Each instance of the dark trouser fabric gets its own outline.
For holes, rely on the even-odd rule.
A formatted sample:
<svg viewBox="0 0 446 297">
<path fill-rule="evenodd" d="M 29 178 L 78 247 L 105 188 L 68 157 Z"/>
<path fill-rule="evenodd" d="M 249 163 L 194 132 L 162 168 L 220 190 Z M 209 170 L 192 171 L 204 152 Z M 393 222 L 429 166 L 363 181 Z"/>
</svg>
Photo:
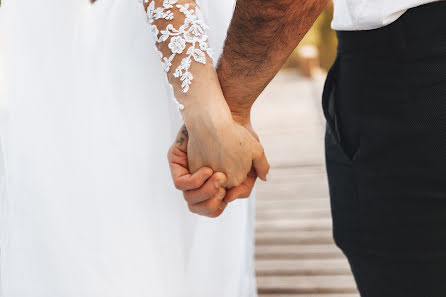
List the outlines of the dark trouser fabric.
<svg viewBox="0 0 446 297">
<path fill-rule="evenodd" d="M 383 28 L 368 31 L 338 32 L 339 41 L 338 56 L 327 78 L 322 101 L 327 124 L 326 137 L 326 161 L 331 200 L 335 243 L 343 250 L 349 261 L 362 297 L 446 297 L 446 0 L 411 9 L 395 22 Z"/>
</svg>

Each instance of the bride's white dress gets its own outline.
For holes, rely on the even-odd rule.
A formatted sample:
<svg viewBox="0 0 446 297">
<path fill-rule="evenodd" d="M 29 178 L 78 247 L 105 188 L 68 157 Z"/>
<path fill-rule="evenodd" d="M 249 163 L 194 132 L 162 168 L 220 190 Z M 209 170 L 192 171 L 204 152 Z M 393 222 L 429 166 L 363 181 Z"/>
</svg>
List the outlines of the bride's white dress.
<svg viewBox="0 0 446 297">
<path fill-rule="evenodd" d="M 163 71 L 141 3 L 136 0 L 97 0 L 93 6 L 88 0 L 3 0 L 0 9 L 0 167 L 0 297 L 256 297 L 253 267 L 253 233 L 254 199 L 233 202 L 221 217 L 215 220 L 189 214 L 181 194 L 174 189 L 167 166 L 166 153 L 181 123 L 175 104 L 169 100 Z M 210 28 L 209 36 L 216 55 L 220 53 L 234 5 L 234 0 L 200 0 L 202 9 Z"/>
</svg>

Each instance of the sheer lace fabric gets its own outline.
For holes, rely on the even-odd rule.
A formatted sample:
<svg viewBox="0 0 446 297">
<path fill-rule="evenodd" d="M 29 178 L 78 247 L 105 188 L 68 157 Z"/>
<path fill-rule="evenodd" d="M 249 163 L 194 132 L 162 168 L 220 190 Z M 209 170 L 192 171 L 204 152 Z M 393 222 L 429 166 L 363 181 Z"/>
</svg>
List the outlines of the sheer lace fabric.
<svg viewBox="0 0 446 297">
<path fill-rule="evenodd" d="M 165 72 L 181 81 L 181 90 L 184 94 L 188 92 L 194 78 L 190 68 L 194 62 L 206 65 L 208 56 L 212 61 L 212 51 L 208 43 L 207 26 L 202 15 L 198 1 L 190 1 L 190 3 L 178 4 L 178 0 L 165 0 L 161 2 L 160 0 L 144 0 L 147 10 L 148 23 L 151 27 L 163 65 Z M 175 98 L 172 86 L 171 87 L 171 95 L 177 103 L 180 109 L 185 108 Z M 182 59 L 178 66 L 172 68 L 172 64 L 175 59 Z"/>
</svg>

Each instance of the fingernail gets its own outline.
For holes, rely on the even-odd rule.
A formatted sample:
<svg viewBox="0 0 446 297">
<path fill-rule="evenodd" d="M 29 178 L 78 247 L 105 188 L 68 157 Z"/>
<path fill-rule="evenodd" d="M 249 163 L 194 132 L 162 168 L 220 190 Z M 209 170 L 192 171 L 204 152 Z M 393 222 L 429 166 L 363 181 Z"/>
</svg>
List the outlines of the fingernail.
<svg viewBox="0 0 446 297">
<path fill-rule="evenodd" d="M 225 196 L 226 193 L 225 193 L 224 189 L 220 189 L 217 195 L 217 197 L 219 200 L 223 200 Z"/>
<path fill-rule="evenodd" d="M 224 210 L 226 208 L 227 204 L 228 203 L 222 202 L 220 206 L 219 207 L 220 210 Z"/>
</svg>

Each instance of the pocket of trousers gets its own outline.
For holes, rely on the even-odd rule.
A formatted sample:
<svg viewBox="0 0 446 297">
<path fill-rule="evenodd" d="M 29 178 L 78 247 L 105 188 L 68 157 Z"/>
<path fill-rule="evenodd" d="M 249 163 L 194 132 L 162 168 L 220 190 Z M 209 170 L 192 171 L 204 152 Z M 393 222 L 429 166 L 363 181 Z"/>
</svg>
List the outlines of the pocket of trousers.
<svg viewBox="0 0 446 297">
<path fill-rule="evenodd" d="M 339 72 L 339 56 L 338 56 L 329 71 L 327 75 L 326 81 L 324 87 L 322 98 L 322 105 L 324 116 L 327 122 L 327 136 L 333 140 L 334 144 L 339 150 L 345 159 L 349 161 L 354 161 L 358 157 L 359 153 L 359 147 L 355 149 L 355 153 L 351 157 L 347 152 L 343 144 L 342 134 L 341 127 L 339 123 L 339 116 L 336 110 L 336 100 L 337 76 Z"/>
</svg>

